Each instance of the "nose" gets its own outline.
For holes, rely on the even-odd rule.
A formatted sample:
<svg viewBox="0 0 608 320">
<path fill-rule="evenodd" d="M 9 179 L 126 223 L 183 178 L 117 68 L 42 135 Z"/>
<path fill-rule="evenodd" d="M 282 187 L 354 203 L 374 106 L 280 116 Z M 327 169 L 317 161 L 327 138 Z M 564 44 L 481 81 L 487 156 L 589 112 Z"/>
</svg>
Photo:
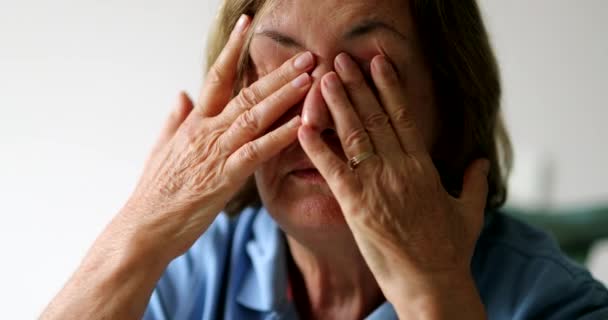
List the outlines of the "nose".
<svg viewBox="0 0 608 320">
<path fill-rule="evenodd" d="M 305 124 L 309 125 L 321 132 L 325 132 L 331 130 L 331 132 L 335 132 L 334 124 L 328 108 L 321 92 L 321 81 L 322 77 L 333 69 L 330 64 L 320 62 L 311 74 L 313 81 L 311 88 L 305 99 L 303 104 L 302 115 Z"/>
</svg>

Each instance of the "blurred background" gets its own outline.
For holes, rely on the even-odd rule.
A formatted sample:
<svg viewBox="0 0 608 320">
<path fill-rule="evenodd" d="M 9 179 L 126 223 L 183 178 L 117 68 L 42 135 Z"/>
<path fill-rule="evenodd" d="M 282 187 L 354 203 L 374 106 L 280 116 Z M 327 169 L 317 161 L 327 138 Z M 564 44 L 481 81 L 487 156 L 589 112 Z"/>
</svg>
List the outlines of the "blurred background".
<svg viewBox="0 0 608 320">
<path fill-rule="evenodd" d="M 217 10 L 218 0 L 145 1 L 141 0 L 58 0 L 54 1 L 30 0 L 12 1 L 0 0 L 0 274 L 3 278 L 0 302 L 4 319 L 31 319 L 36 317 L 73 271 L 97 235 L 123 204 L 134 187 L 147 154 L 180 89 L 196 95 L 203 76 L 203 51 L 209 27 Z M 596 277 L 608 284 L 608 242 L 601 239 L 608 234 L 608 92 L 608 44 L 605 33 L 608 28 L 608 2 L 601 0 L 570 1 L 566 0 L 481 0 L 480 4 L 501 66 L 504 88 L 504 113 L 515 149 L 515 161 L 508 211 L 552 231 L 567 252 L 590 268 Z"/>
</svg>

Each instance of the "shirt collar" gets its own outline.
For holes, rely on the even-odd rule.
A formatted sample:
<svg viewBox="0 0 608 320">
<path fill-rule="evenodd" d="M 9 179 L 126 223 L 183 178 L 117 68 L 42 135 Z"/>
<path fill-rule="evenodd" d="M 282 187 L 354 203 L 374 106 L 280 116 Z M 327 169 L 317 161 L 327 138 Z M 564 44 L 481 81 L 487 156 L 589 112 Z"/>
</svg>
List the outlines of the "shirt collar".
<svg viewBox="0 0 608 320">
<path fill-rule="evenodd" d="M 251 238 L 246 245 L 246 251 L 251 263 L 250 268 L 246 269 L 241 286 L 236 297 L 237 302 L 246 308 L 262 312 L 274 312 L 278 314 L 285 314 L 289 312 L 291 305 L 287 298 L 287 283 L 288 279 L 286 259 L 286 247 L 283 235 L 276 223 L 267 212 L 265 208 L 261 208 L 252 222 L 252 231 Z M 397 315 L 392 305 L 387 301 L 371 313 L 366 319 L 373 320 L 397 319 Z"/>
<path fill-rule="evenodd" d="M 398 317 L 391 303 L 387 301 L 386 301 L 365 318 L 367 320 L 398 320 Z"/>
<path fill-rule="evenodd" d="M 245 272 L 241 286 L 236 298 L 238 303 L 247 308 L 259 311 L 275 311 L 279 309 L 283 309 L 287 303 L 287 281 L 288 277 L 287 273 L 285 245 L 282 233 L 274 221 L 267 212 L 265 208 L 261 208 L 252 222 L 252 232 L 250 240 L 246 243 L 246 252 L 250 261 L 250 266 Z"/>
</svg>

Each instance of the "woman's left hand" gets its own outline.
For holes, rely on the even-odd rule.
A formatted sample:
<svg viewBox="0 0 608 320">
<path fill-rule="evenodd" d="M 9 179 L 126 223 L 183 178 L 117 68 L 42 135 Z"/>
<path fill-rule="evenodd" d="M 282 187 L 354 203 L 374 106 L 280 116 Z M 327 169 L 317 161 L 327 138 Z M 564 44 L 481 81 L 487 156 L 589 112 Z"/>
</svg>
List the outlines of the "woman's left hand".
<svg viewBox="0 0 608 320">
<path fill-rule="evenodd" d="M 384 56 L 376 56 L 371 63 L 371 74 L 378 91 L 379 100 L 367 84 L 359 67 L 344 53 L 336 58 L 336 72 L 327 73 L 322 80 L 321 91 L 336 126 L 336 130 L 347 158 L 351 159 L 363 155 L 362 160 L 358 165 L 347 164 L 325 144 L 317 130 L 305 123 L 299 130 L 299 140 L 304 150 L 325 179 L 337 200 L 359 248 L 386 297 L 401 315 L 413 313 L 420 315 L 421 308 L 434 317 L 455 312 L 454 307 L 467 308 L 454 300 L 468 295 L 476 305 L 481 306 L 481 315 L 483 311 L 470 271 L 470 264 L 476 242 L 483 224 L 487 192 L 487 175 L 489 171 L 489 161 L 482 159 L 474 161 L 465 172 L 460 198 L 453 198 L 443 187 L 438 173 L 407 105 L 397 73 Z M 468 307 L 474 308 L 468 299 Z M 450 307 L 445 303 L 457 303 Z"/>
</svg>

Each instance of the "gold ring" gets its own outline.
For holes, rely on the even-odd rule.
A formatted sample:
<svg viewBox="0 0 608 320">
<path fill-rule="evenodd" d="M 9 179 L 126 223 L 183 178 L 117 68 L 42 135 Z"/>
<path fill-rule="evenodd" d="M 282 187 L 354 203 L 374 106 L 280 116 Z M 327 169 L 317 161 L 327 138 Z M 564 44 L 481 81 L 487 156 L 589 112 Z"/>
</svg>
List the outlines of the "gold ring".
<svg viewBox="0 0 608 320">
<path fill-rule="evenodd" d="M 352 158 L 348 161 L 348 165 L 351 171 L 355 170 L 359 164 L 373 156 L 375 154 L 372 152 L 364 152 Z"/>
</svg>

